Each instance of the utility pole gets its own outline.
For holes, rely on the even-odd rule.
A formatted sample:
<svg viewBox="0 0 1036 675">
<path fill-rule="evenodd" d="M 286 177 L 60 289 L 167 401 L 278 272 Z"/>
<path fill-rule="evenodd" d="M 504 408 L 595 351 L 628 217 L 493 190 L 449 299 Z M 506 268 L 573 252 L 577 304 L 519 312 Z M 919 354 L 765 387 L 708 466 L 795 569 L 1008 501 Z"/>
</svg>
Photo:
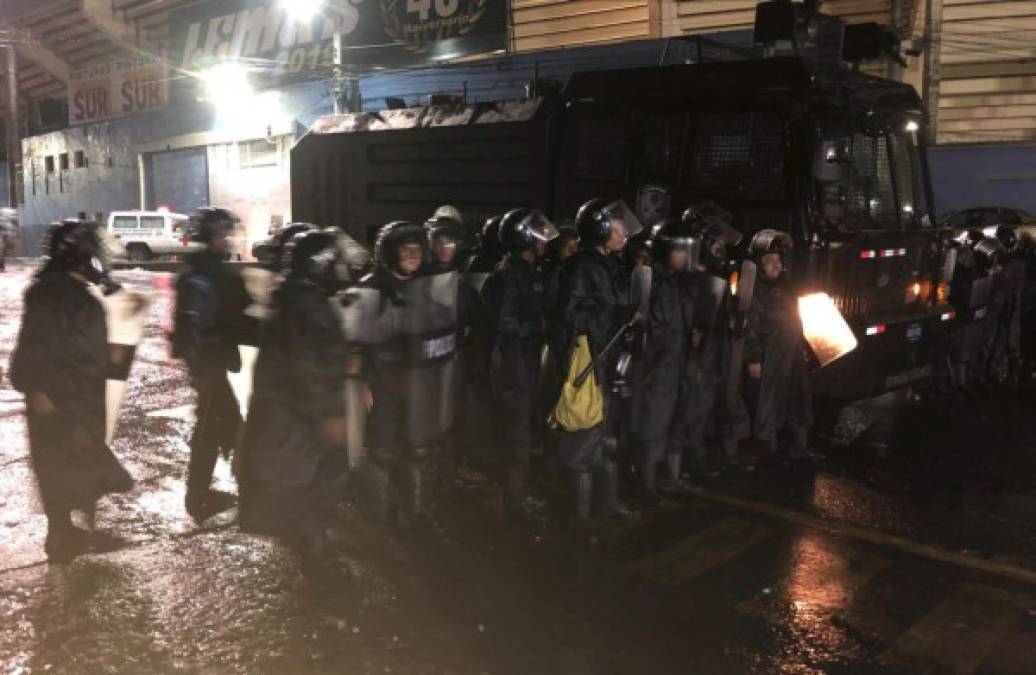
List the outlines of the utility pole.
<svg viewBox="0 0 1036 675">
<path fill-rule="evenodd" d="M 925 106 L 928 118 L 928 143 L 934 145 L 937 141 L 937 136 L 941 70 L 941 44 L 942 32 L 943 0 L 926 0 L 924 55 L 923 92 L 923 102 Z"/>
<path fill-rule="evenodd" d="M 6 128 L 7 134 L 7 153 L 9 196 L 9 206 L 18 207 L 17 191 L 18 181 L 18 171 L 20 167 L 20 129 L 18 109 L 17 62 L 16 52 L 14 44 L 7 44 L 6 49 L 8 96 L 8 111 Z"/>
<path fill-rule="evenodd" d="M 345 48 L 343 43 L 344 37 L 341 33 L 336 33 L 333 39 L 334 51 L 333 94 L 334 114 L 341 114 L 361 111 L 362 107 L 360 92 L 359 79 L 346 61 Z"/>
</svg>

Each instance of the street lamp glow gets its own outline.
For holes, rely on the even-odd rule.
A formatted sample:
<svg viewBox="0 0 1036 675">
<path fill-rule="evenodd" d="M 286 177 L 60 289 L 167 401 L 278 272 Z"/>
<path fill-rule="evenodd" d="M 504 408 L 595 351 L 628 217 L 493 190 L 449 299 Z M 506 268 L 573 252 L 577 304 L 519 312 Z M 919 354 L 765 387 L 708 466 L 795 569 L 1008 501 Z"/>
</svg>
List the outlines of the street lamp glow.
<svg viewBox="0 0 1036 675">
<path fill-rule="evenodd" d="M 234 61 L 228 61 L 212 67 L 202 72 L 201 78 L 205 88 L 206 96 L 219 110 L 239 105 L 253 96 L 253 91 L 248 81 L 247 72 L 244 67 Z"/>
<path fill-rule="evenodd" d="M 912 133 L 916 132 L 920 129 L 918 122 L 914 120 L 911 120 L 906 123 L 904 128 L 907 133 Z"/>
<path fill-rule="evenodd" d="M 281 0 L 280 6 L 288 15 L 292 19 L 300 23 L 308 23 L 324 8 L 324 0 Z"/>
</svg>

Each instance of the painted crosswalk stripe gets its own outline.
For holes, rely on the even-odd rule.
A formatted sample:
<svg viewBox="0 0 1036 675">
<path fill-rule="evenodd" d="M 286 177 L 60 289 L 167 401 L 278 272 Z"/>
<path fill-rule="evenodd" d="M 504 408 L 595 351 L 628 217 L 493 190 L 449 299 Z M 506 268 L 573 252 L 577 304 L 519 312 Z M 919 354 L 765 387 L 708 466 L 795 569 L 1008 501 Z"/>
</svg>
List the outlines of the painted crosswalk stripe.
<svg viewBox="0 0 1036 675">
<path fill-rule="evenodd" d="M 715 567 L 734 559 L 741 553 L 772 534 L 773 528 L 734 517 L 730 517 L 687 537 L 676 544 L 653 556 L 636 561 L 629 566 L 639 576 L 666 584 L 678 584 L 695 578 Z"/>
<path fill-rule="evenodd" d="M 879 659 L 881 663 L 915 673 L 950 673 L 958 675 L 968 675 L 978 668 L 996 643 L 1013 624 L 1022 617 L 1023 612 L 1032 602 L 1033 598 L 991 587 L 974 584 L 963 584 L 954 588 L 950 595 L 899 637 Z"/>
<path fill-rule="evenodd" d="M 815 532 L 803 532 L 791 545 L 788 573 L 765 592 L 749 599 L 736 606 L 739 612 L 758 617 L 775 624 L 783 624 L 790 616 L 801 615 L 836 614 L 851 604 L 859 591 L 878 574 L 890 566 L 890 560 L 869 552 L 856 549 L 851 551 L 831 538 Z"/>
</svg>

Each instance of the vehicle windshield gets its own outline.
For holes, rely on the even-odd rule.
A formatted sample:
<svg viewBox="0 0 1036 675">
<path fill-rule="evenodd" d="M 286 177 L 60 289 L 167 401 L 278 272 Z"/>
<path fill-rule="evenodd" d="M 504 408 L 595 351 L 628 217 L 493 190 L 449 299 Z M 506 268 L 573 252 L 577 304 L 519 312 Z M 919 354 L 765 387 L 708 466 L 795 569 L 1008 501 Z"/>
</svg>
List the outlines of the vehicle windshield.
<svg viewBox="0 0 1036 675">
<path fill-rule="evenodd" d="M 855 130 L 842 134 L 825 134 L 818 150 L 816 177 L 820 212 L 826 221 L 844 231 L 911 229 L 920 227 L 927 212 L 921 161 L 911 132 L 890 130 L 874 133 Z"/>
</svg>

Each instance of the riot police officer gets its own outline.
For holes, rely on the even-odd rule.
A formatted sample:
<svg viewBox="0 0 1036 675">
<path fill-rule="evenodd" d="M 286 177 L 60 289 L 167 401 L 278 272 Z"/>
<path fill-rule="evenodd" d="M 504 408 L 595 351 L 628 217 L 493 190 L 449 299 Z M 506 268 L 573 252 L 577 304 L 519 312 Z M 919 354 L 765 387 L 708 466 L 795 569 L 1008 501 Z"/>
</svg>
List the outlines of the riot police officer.
<svg viewBox="0 0 1036 675">
<path fill-rule="evenodd" d="M 682 383 L 675 436 L 700 474 L 714 474 L 723 465 L 735 460 L 738 442 L 749 435 L 748 421 L 742 398 L 728 387 L 735 308 L 730 286 L 729 250 L 740 243 L 742 235 L 729 224 L 725 212 L 709 202 L 686 209 L 683 219 L 699 243 L 696 270 L 682 278 L 695 308 L 691 332 L 691 343 L 688 359 L 687 376 Z M 719 452 L 711 456 L 706 443 L 706 434 L 711 428 Z"/>
<path fill-rule="evenodd" d="M 339 495 L 336 489 L 347 471 L 345 397 L 347 350 L 339 316 L 328 300 L 343 286 L 337 270 L 340 255 L 334 232 L 301 230 L 287 243 L 283 256 L 288 266 L 287 276 L 271 297 L 271 313 L 262 328 L 262 337 L 255 368 L 254 385 L 238 465 L 241 498 L 240 521 L 243 531 L 277 536 L 302 553 L 304 569 L 312 572 L 324 570 L 324 534 L 328 513 Z"/>
<path fill-rule="evenodd" d="M 787 234 L 772 230 L 762 230 L 753 237 L 749 250 L 759 269 L 747 322 L 744 351 L 746 367 L 746 395 L 752 415 L 752 435 L 769 457 L 775 456 L 778 450 L 777 436 L 780 429 L 787 429 L 792 435 L 791 459 L 820 459 L 809 447 L 809 433 L 812 422 L 812 412 L 805 342 L 796 299 L 784 272 L 791 253 L 792 242 Z"/>
<path fill-rule="evenodd" d="M 479 247 L 468 263 L 466 271 L 468 274 L 487 275 L 492 272 L 500 261 L 504 253 L 500 241 L 500 225 L 503 215 L 489 217 L 484 223 L 479 241 Z M 478 280 L 481 282 L 485 280 L 485 276 Z"/>
<path fill-rule="evenodd" d="M 369 465 L 378 493 L 378 505 L 399 515 L 406 525 L 425 518 L 427 511 L 427 470 L 437 456 L 443 436 L 453 420 L 453 379 L 457 318 L 457 275 L 453 273 L 418 276 L 430 253 L 422 227 L 402 221 L 383 226 L 375 245 L 375 271 L 361 282 L 358 293 L 372 300 L 368 313 L 347 326 L 347 339 L 362 365 L 359 371 L 371 389 L 372 407 L 367 429 L 372 461 Z M 348 330 L 356 330 L 358 335 L 349 335 Z"/>
<path fill-rule="evenodd" d="M 173 354 L 185 361 L 197 394 L 197 422 L 190 442 L 191 450 L 187 476 L 186 511 L 198 522 L 228 507 L 232 501 L 229 496 L 211 489 L 213 471 L 220 451 L 228 458 L 234 446 L 242 420 L 239 407 L 228 380 L 228 372 L 238 372 L 241 367 L 239 344 L 255 344 L 257 337 L 257 321 L 245 313 L 252 302 L 241 277 L 223 266 L 230 249 L 229 239 L 239 221 L 229 210 L 216 207 L 202 207 L 192 213 L 189 224 L 192 240 L 203 247 L 189 257 L 187 269 L 177 278 Z"/>
<path fill-rule="evenodd" d="M 507 213 L 501 221 L 500 240 L 507 254 L 483 288 L 483 301 L 490 314 L 494 335 L 490 359 L 490 377 L 497 421 L 506 447 L 503 465 L 506 471 L 505 505 L 510 512 L 518 512 L 528 507 L 527 492 L 530 459 L 538 428 L 537 405 L 539 373 L 546 321 L 545 310 L 545 285 L 536 262 L 545 252 L 548 241 L 555 233 L 551 224 L 540 211 L 522 208 Z"/>
<path fill-rule="evenodd" d="M 269 270 L 276 273 L 284 272 L 291 268 L 291 248 L 289 244 L 296 236 L 317 230 L 317 226 L 309 223 L 296 222 L 287 224 L 276 233 L 272 238 L 267 264 Z"/>
<path fill-rule="evenodd" d="M 429 273 L 447 272 L 460 269 L 464 260 L 464 256 L 460 254 L 459 249 L 463 235 L 461 224 L 451 218 L 438 217 L 426 221 L 424 226 L 427 233 L 431 252 L 431 262 L 429 266 Z"/>
<path fill-rule="evenodd" d="M 559 281 L 559 322 L 551 342 L 562 371 L 558 379 L 563 382 L 579 337 L 585 335 L 592 355 L 596 356 L 595 374 L 607 404 L 617 361 L 615 353 L 605 354 L 604 349 L 632 317 L 634 311 L 629 302 L 628 283 L 614 254 L 621 252 L 628 237 L 643 229 L 624 202 L 593 199 L 582 206 L 577 214 L 575 225 L 580 237 L 580 250 L 566 262 Z M 561 431 L 554 449 L 556 463 L 571 472 L 575 523 L 585 525 L 590 515 L 592 503 L 597 500 L 601 512 L 612 515 L 628 516 L 632 513 L 619 499 L 619 474 L 616 459 L 617 439 L 614 433 L 615 420 L 606 418 L 604 422 L 592 428 L 578 431 Z"/>
<path fill-rule="evenodd" d="M 490 384 L 485 375 L 489 370 L 489 362 L 493 331 L 489 310 L 482 301 L 481 294 L 487 280 L 503 257 L 499 233 L 502 216 L 493 216 L 486 221 L 483 227 L 478 249 L 468 262 L 459 287 L 459 315 L 461 319 L 457 361 L 459 368 L 457 393 L 458 449 L 466 460 L 476 465 L 491 465 L 495 459 L 493 448 L 491 397 Z"/>
<path fill-rule="evenodd" d="M 106 397 L 106 378 L 110 364 L 105 310 L 87 286 L 98 285 L 110 292 L 116 290 L 101 262 L 101 245 L 96 223 L 70 220 L 53 227 L 47 244 L 48 260 L 25 293 L 25 312 L 11 362 L 10 378 L 14 387 L 25 395 L 30 456 L 48 526 L 45 549 L 51 561 L 64 562 L 91 548 L 95 537 L 73 525 L 70 512 L 80 509 L 92 517 L 95 504 L 105 494 L 129 491 L 133 482 L 105 443 Z"/>
<path fill-rule="evenodd" d="M 1005 226 L 998 226 L 995 236 L 1005 250 L 1001 257 L 1003 302 L 992 346 L 993 363 L 998 382 L 1017 384 L 1021 360 L 1021 326 L 1022 304 L 1027 274 L 1027 264 L 1021 249 L 1019 237 L 1013 228 Z"/>
<path fill-rule="evenodd" d="M 680 385 L 686 374 L 686 362 L 691 340 L 693 313 L 692 299 L 682 278 L 692 270 L 696 245 L 691 227 L 679 221 L 663 220 L 654 234 L 651 245 L 651 285 L 649 311 L 642 324 L 644 345 L 640 358 L 640 419 L 641 459 L 639 463 L 639 494 L 641 499 L 651 506 L 659 501 L 657 475 L 659 463 L 665 462 L 669 471 L 667 479 L 661 487 L 665 492 L 678 493 L 688 491 L 681 477 L 682 447 L 672 441 L 674 424 L 678 418 L 677 407 Z"/>
</svg>

